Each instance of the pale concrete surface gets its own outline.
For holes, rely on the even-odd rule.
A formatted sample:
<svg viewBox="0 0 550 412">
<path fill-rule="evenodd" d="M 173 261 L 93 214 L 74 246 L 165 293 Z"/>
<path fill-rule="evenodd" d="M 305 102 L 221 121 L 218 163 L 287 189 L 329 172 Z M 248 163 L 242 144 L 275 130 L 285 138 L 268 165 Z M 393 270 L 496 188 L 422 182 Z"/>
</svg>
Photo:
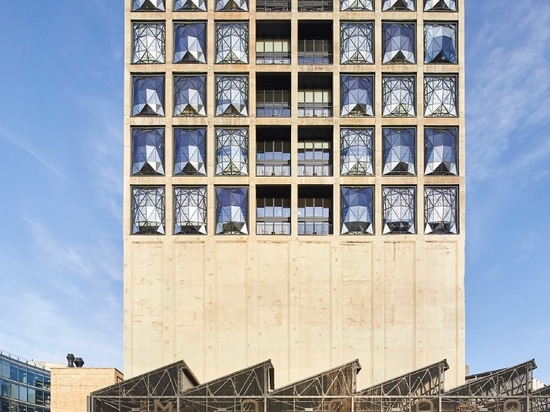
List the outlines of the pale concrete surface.
<svg viewBox="0 0 550 412">
<path fill-rule="evenodd" d="M 94 391 L 122 381 L 123 379 L 123 374 L 115 368 L 81 368 L 55 367 L 51 369 L 51 412 L 87 412 L 87 396 Z"/>
</svg>

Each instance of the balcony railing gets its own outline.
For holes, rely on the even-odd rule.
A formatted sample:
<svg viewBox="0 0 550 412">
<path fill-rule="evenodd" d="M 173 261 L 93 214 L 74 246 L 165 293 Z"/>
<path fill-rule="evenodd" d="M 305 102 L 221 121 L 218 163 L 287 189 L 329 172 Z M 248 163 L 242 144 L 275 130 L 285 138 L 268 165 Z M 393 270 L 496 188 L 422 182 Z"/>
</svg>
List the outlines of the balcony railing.
<svg viewBox="0 0 550 412">
<path fill-rule="evenodd" d="M 286 90 L 257 90 L 256 101 L 256 117 L 290 117 L 291 113 L 290 91 Z"/>
<path fill-rule="evenodd" d="M 267 11 L 265 12 L 277 11 L 282 12 L 291 10 L 291 2 L 282 0 L 256 0 L 256 11 Z"/>
<path fill-rule="evenodd" d="M 266 163 L 258 162 L 256 164 L 256 176 L 290 176 L 290 166 L 289 162 L 278 162 L 272 161 L 274 162 L 264 162 Z"/>
<path fill-rule="evenodd" d="M 298 103 L 298 117 L 332 117 L 333 113 L 332 105 L 324 103 L 311 103 L 306 102 L 302 103 Z"/>
<path fill-rule="evenodd" d="M 257 52 L 256 57 L 256 64 L 291 64 L 291 57 L 290 52 Z"/>
<path fill-rule="evenodd" d="M 333 1 L 315 0 L 298 0 L 298 7 L 299 11 L 333 11 Z"/>
</svg>

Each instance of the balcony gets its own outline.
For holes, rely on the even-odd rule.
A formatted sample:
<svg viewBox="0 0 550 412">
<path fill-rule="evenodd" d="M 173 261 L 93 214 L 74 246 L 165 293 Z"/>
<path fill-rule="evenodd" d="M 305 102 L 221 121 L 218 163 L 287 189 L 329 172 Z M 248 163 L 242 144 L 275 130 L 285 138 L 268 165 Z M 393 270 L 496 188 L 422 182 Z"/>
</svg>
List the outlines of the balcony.
<svg viewBox="0 0 550 412">
<path fill-rule="evenodd" d="M 256 11 L 261 12 L 283 12 L 291 10 L 291 2 L 283 0 L 256 0 Z"/>
<path fill-rule="evenodd" d="M 298 0 L 298 11 L 314 11 L 318 12 L 327 11 L 333 11 L 333 1 L 323 0 Z"/>
</svg>

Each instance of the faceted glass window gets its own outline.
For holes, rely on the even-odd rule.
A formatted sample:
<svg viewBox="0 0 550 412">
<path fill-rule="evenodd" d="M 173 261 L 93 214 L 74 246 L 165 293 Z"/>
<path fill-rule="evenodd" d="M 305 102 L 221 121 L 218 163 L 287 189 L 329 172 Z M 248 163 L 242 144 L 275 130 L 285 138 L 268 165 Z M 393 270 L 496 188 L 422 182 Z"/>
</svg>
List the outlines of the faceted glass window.
<svg viewBox="0 0 550 412">
<path fill-rule="evenodd" d="M 413 234 L 416 232 L 415 225 L 415 187 L 382 187 L 383 197 L 382 201 L 383 209 L 383 234 Z"/>
<path fill-rule="evenodd" d="M 372 75 L 364 75 L 360 76 L 354 75 L 341 75 L 341 117 L 364 116 L 373 116 L 374 112 L 373 107 L 373 83 L 374 79 Z"/>
<path fill-rule="evenodd" d="M 174 23 L 174 63 L 206 63 L 206 23 Z"/>
<path fill-rule="evenodd" d="M 163 187 L 132 187 L 132 225 L 131 234 L 165 234 L 165 217 L 164 213 L 165 195 Z"/>
<path fill-rule="evenodd" d="M 175 0 L 174 5 L 174 11 L 207 11 L 206 1 L 204 0 Z"/>
<path fill-rule="evenodd" d="M 457 27 L 456 24 L 449 23 L 445 24 L 426 23 L 424 27 L 424 63 L 457 63 L 456 31 Z"/>
<path fill-rule="evenodd" d="M 424 11 L 457 11 L 457 7 L 456 0 L 424 0 Z"/>
<path fill-rule="evenodd" d="M 132 11 L 165 11 L 165 0 L 132 0 Z"/>
<path fill-rule="evenodd" d="M 415 0 L 383 0 L 382 10 L 384 11 L 391 10 L 407 10 L 414 11 L 415 9 Z"/>
<path fill-rule="evenodd" d="M 373 175 L 373 138 L 374 130 L 371 128 L 342 128 L 340 132 L 341 136 L 341 152 L 340 157 L 341 171 L 341 175 Z"/>
<path fill-rule="evenodd" d="M 148 129 L 150 128 L 132 128 L 132 175 L 164 175 L 165 144 L 164 129 L 160 128 Z"/>
<path fill-rule="evenodd" d="M 217 11 L 248 11 L 248 0 L 216 0 L 216 4 L 215 9 Z"/>
<path fill-rule="evenodd" d="M 190 117 L 197 116 L 206 116 L 206 76 L 202 75 L 195 75 L 191 76 L 174 76 L 174 116 L 186 116 Z"/>
<path fill-rule="evenodd" d="M 343 64 L 359 64 L 374 63 L 373 50 L 373 23 L 363 22 L 341 22 L 340 38 L 341 42 L 340 61 Z"/>
<path fill-rule="evenodd" d="M 370 11 L 374 10 L 373 0 L 340 0 L 340 10 L 345 11 Z"/>
<path fill-rule="evenodd" d="M 133 48 L 132 63 L 165 63 L 165 25 L 162 23 L 133 23 Z"/>
<path fill-rule="evenodd" d="M 248 23 L 240 22 L 234 23 L 216 23 L 216 44 L 217 48 L 215 62 L 218 63 L 248 63 Z"/>
<path fill-rule="evenodd" d="M 206 128 L 195 128 L 191 129 L 175 128 L 174 131 L 174 175 L 206 175 Z"/>
<path fill-rule="evenodd" d="M 218 128 L 216 131 L 216 175 L 248 175 L 248 128 Z"/>
<path fill-rule="evenodd" d="M 426 75 L 424 79 L 424 100 L 425 106 L 424 115 L 428 117 L 452 117 L 457 116 L 457 95 L 456 84 L 457 78 L 453 75 L 430 76 Z"/>
<path fill-rule="evenodd" d="M 411 117 L 416 115 L 415 104 L 415 76 L 383 76 L 382 82 L 383 104 L 383 116 L 394 117 Z"/>
<path fill-rule="evenodd" d="M 174 187 L 174 234 L 206 234 L 207 214 L 207 205 L 206 194 L 207 192 L 205 187 Z"/>
<path fill-rule="evenodd" d="M 458 175 L 457 166 L 457 128 L 425 128 L 424 132 L 425 152 L 425 175 Z"/>
<path fill-rule="evenodd" d="M 133 97 L 132 116 L 164 116 L 164 86 L 165 80 L 163 75 L 137 75 L 132 77 L 133 85 Z"/>
<path fill-rule="evenodd" d="M 383 175 L 415 175 L 415 128 L 383 128 Z"/>
<path fill-rule="evenodd" d="M 425 208 L 425 223 L 424 234 L 458 234 L 457 219 L 457 187 L 425 187 L 425 196 L 424 200 Z"/>
<path fill-rule="evenodd" d="M 248 234 L 247 222 L 248 220 L 248 188 L 244 187 L 237 187 L 233 188 L 225 187 L 216 187 L 216 234 Z"/>
<path fill-rule="evenodd" d="M 240 76 L 220 75 L 216 77 L 216 116 L 248 116 L 248 77 L 245 75 Z"/>
<path fill-rule="evenodd" d="M 373 187 L 341 187 L 341 199 L 342 203 L 341 218 L 341 234 L 373 234 L 373 194 L 374 190 Z"/>
<path fill-rule="evenodd" d="M 415 25 L 411 23 L 382 23 L 383 39 L 383 54 L 382 63 L 399 63 L 403 64 L 414 63 L 416 62 L 415 55 Z"/>
</svg>

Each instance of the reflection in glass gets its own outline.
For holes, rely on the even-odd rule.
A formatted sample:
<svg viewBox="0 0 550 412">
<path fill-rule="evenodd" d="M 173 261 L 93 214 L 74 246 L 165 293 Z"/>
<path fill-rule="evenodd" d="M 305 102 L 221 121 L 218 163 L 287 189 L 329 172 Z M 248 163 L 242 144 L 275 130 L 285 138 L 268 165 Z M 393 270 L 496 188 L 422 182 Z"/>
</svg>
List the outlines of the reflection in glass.
<svg viewBox="0 0 550 412">
<path fill-rule="evenodd" d="M 162 23 L 133 23 L 133 48 L 132 63 L 165 63 L 165 25 Z"/>
<path fill-rule="evenodd" d="M 207 11 L 206 1 L 204 0 L 175 0 L 174 7 L 174 11 Z"/>
<path fill-rule="evenodd" d="M 340 10 L 345 11 L 370 11 L 374 10 L 373 5 L 373 0 L 340 0 Z"/>
<path fill-rule="evenodd" d="M 174 162 L 174 175 L 206 175 L 206 128 L 192 128 L 188 129 L 182 128 L 174 128 L 174 145 L 175 149 Z"/>
<path fill-rule="evenodd" d="M 230 23 L 216 23 L 216 54 L 215 63 L 248 63 L 248 23 L 242 22 L 234 22 Z"/>
<path fill-rule="evenodd" d="M 415 63 L 415 24 L 399 23 L 382 23 L 383 39 L 383 54 L 382 63 Z"/>
<path fill-rule="evenodd" d="M 248 175 L 248 128 L 216 128 L 216 175 Z"/>
<path fill-rule="evenodd" d="M 340 160 L 341 168 L 341 175 L 373 175 L 373 128 L 342 128 L 340 132 L 341 136 L 341 156 Z"/>
<path fill-rule="evenodd" d="M 373 75 L 341 75 L 341 117 L 362 116 L 373 116 Z"/>
<path fill-rule="evenodd" d="M 383 11 L 394 10 L 405 10 L 414 11 L 415 9 L 415 0 L 383 0 L 382 9 Z"/>
<path fill-rule="evenodd" d="M 206 23 L 176 23 L 174 26 L 174 63 L 206 63 Z"/>
<path fill-rule="evenodd" d="M 221 75 L 216 77 L 216 116 L 248 116 L 248 78 L 245 74 L 241 76 Z"/>
<path fill-rule="evenodd" d="M 132 116 L 164 116 L 164 76 L 158 75 L 146 75 L 140 76 L 133 76 L 133 97 Z"/>
<path fill-rule="evenodd" d="M 132 223 L 131 234 L 165 234 L 164 208 L 165 196 L 163 187 L 152 187 L 132 187 Z"/>
<path fill-rule="evenodd" d="M 394 117 L 411 117 L 416 115 L 415 104 L 415 76 L 383 76 L 382 84 L 383 102 L 383 116 Z"/>
<path fill-rule="evenodd" d="M 424 0 L 425 4 L 424 7 L 424 11 L 457 11 L 456 0 Z"/>
<path fill-rule="evenodd" d="M 426 128 L 424 132 L 425 150 L 425 175 L 457 175 L 457 155 L 456 151 L 457 147 L 457 128 Z"/>
<path fill-rule="evenodd" d="M 405 128 L 401 129 L 395 128 L 383 128 L 383 175 L 413 175 L 416 173 L 415 168 L 415 128 Z"/>
<path fill-rule="evenodd" d="M 217 11 L 248 11 L 248 0 L 216 0 L 216 4 L 215 9 Z"/>
<path fill-rule="evenodd" d="M 206 187 L 174 187 L 174 234 L 206 234 L 206 216 L 207 210 L 206 191 Z"/>
<path fill-rule="evenodd" d="M 424 44 L 425 54 L 424 63 L 457 63 L 456 40 L 456 24 L 449 23 L 443 24 L 426 23 L 424 27 Z"/>
<path fill-rule="evenodd" d="M 373 23 L 365 22 L 341 22 L 340 39 L 341 43 L 340 56 L 340 62 L 343 64 L 357 64 L 374 63 L 374 59 L 373 54 L 374 50 L 373 45 Z"/>
<path fill-rule="evenodd" d="M 165 11 L 165 0 L 132 0 L 132 11 Z"/>
<path fill-rule="evenodd" d="M 425 234 L 455 234 L 458 232 L 457 225 L 457 187 L 425 187 L 425 197 L 424 201 L 425 207 Z"/>
<path fill-rule="evenodd" d="M 206 116 L 206 76 L 202 75 L 194 75 L 190 76 L 174 76 L 174 116 Z"/>
<path fill-rule="evenodd" d="M 383 234 L 414 234 L 416 230 L 415 227 L 415 187 L 383 187 L 383 197 L 382 201 L 383 207 Z"/>
<path fill-rule="evenodd" d="M 374 190 L 373 187 L 341 187 L 342 210 L 341 211 L 341 234 L 373 234 L 373 194 Z"/>
<path fill-rule="evenodd" d="M 456 97 L 456 76 L 452 75 L 444 75 L 438 76 L 426 75 L 424 79 L 424 98 L 425 108 L 424 115 L 431 117 L 450 117 L 457 116 Z"/>
<path fill-rule="evenodd" d="M 165 153 L 164 128 L 132 128 L 132 175 L 164 175 L 164 161 Z"/>
<path fill-rule="evenodd" d="M 216 187 L 216 234 L 248 234 L 247 222 L 248 218 L 248 188 L 244 187 L 237 187 L 233 188 L 223 187 Z"/>
</svg>

